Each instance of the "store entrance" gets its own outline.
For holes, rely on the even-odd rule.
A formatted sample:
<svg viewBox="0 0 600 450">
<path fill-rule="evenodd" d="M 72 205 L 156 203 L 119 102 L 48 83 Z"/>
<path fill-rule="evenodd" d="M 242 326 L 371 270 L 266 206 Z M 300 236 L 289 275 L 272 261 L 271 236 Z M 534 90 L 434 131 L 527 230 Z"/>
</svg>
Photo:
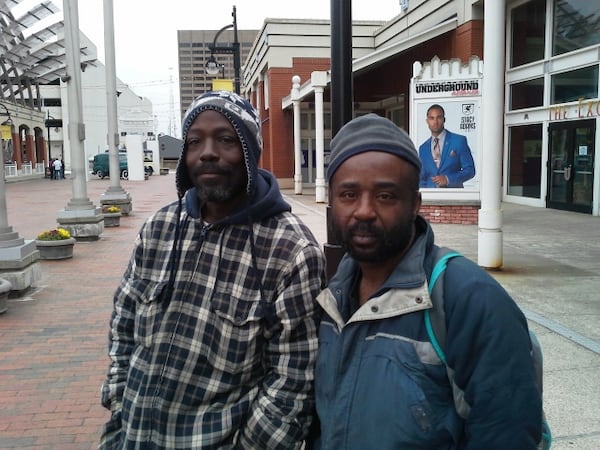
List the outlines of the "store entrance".
<svg viewBox="0 0 600 450">
<path fill-rule="evenodd" d="M 595 131 L 595 119 L 578 121 L 555 123 L 550 124 L 549 131 L 550 142 L 549 153 L 549 159 L 547 208 L 552 208 L 586 213 L 591 214 L 592 210 L 593 190 L 594 149 Z"/>
</svg>

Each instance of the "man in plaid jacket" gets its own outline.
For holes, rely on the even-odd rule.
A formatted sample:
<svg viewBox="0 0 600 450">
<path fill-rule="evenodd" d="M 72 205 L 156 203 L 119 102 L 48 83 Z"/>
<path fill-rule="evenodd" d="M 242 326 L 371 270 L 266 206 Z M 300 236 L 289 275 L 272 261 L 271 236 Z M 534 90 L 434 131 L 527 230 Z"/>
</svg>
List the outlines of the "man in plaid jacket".
<svg viewBox="0 0 600 450">
<path fill-rule="evenodd" d="M 103 431 L 99 449 L 299 449 L 311 423 L 314 406 L 313 377 L 320 310 L 315 300 L 324 285 L 324 256 L 313 235 L 284 202 L 273 175 L 257 167 L 262 147 L 259 115 L 247 101 L 230 92 L 210 92 L 197 98 L 187 111 L 182 125 L 183 149 L 175 175 L 179 200 L 162 208 L 146 221 L 137 238 L 130 263 L 114 296 L 114 309 L 110 323 L 109 344 L 110 367 L 102 389 L 102 403 L 112 414 Z"/>
</svg>

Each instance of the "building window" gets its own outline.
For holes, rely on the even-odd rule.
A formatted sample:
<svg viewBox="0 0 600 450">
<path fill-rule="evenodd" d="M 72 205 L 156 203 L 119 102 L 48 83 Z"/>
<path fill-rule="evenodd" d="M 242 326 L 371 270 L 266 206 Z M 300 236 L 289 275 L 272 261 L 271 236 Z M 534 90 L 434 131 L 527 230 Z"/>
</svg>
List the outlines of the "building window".
<svg viewBox="0 0 600 450">
<path fill-rule="evenodd" d="M 304 130 L 310 130 L 314 129 L 314 126 L 311 126 L 311 116 L 313 116 L 309 113 L 301 113 L 301 129 Z"/>
<path fill-rule="evenodd" d="M 386 113 L 386 117 L 399 127 L 404 128 L 404 112 L 403 108 L 393 108 L 395 109 L 388 110 Z"/>
<path fill-rule="evenodd" d="M 553 55 L 557 55 L 600 43 L 600 9 L 597 1 L 583 0 L 555 0 L 554 5 L 553 46 Z"/>
<path fill-rule="evenodd" d="M 513 67 L 544 59 L 545 34 L 546 8 L 546 0 L 534 0 L 511 10 L 511 17 L 512 33 L 511 62 L 510 66 Z"/>
<path fill-rule="evenodd" d="M 39 101 L 36 97 L 34 100 L 34 106 L 39 107 L 58 107 L 62 106 L 62 103 L 61 98 L 41 98 Z"/>
<path fill-rule="evenodd" d="M 566 72 L 556 74 L 551 77 L 551 103 L 554 104 L 564 103 L 586 99 L 598 98 L 598 65 L 593 66 Z"/>
<path fill-rule="evenodd" d="M 534 107 L 543 106 L 544 82 L 543 76 L 535 79 L 517 83 L 510 85 L 510 110 L 514 110 Z"/>
<path fill-rule="evenodd" d="M 542 132 L 542 124 L 532 124 L 534 125 L 517 126 L 511 127 L 509 131 L 509 169 L 508 194 L 523 197 L 536 198 L 540 199 L 541 181 Z"/>
</svg>

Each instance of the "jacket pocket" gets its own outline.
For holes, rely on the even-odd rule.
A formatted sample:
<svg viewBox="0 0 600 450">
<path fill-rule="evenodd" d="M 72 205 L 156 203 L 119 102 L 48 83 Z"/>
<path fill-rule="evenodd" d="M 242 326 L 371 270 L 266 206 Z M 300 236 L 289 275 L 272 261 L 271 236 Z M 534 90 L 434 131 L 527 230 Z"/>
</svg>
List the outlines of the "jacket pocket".
<svg viewBox="0 0 600 450">
<path fill-rule="evenodd" d="M 152 345 L 155 335 L 158 331 L 163 315 L 163 303 L 165 300 L 163 296 L 165 289 L 167 283 L 148 280 L 138 280 L 133 283 L 132 289 L 137 291 L 138 297 L 136 308 L 135 320 L 134 337 L 136 344 L 141 345 L 148 348 Z"/>
<path fill-rule="evenodd" d="M 211 300 L 211 306 L 215 315 L 216 326 L 212 337 L 213 341 L 209 347 L 211 351 L 208 357 L 219 366 L 223 367 L 226 372 L 236 374 L 244 372 L 254 365 L 260 363 L 264 344 L 263 329 L 263 320 L 265 316 L 265 309 L 262 300 L 237 297 L 221 292 L 214 295 Z"/>
</svg>

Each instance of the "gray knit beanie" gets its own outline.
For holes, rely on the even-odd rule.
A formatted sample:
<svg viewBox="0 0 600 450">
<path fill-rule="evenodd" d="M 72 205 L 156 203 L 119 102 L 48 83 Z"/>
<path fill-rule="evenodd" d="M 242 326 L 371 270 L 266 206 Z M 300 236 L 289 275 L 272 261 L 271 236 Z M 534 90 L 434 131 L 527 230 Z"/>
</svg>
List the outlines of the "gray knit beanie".
<svg viewBox="0 0 600 450">
<path fill-rule="evenodd" d="M 343 126 L 333 138 L 330 146 L 331 150 L 327 174 L 329 184 L 334 174 L 343 162 L 347 159 L 358 154 L 369 151 L 380 151 L 395 155 L 407 161 L 416 167 L 420 173 L 421 163 L 415 147 L 408 134 L 388 119 L 372 113 L 354 119 Z"/>
<path fill-rule="evenodd" d="M 207 110 L 214 110 L 223 115 L 232 125 L 241 144 L 247 173 L 247 192 L 250 197 L 254 193 L 258 168 L 258 163 L 262 150 L 262 139 L 259 115 L 255 108 L 246 100 L 237 94 L 226 91 L 211 91 L 197 97 L 189 107 L 184 116 L 182 124 L 182 134 L 183 146 L 176 171 L 176 184 L 178 196 L 183 197 L 186 191 L 193 186 L 185 161 L 187 133 L 191 125 L 200 113 Z"/>
</svg>

